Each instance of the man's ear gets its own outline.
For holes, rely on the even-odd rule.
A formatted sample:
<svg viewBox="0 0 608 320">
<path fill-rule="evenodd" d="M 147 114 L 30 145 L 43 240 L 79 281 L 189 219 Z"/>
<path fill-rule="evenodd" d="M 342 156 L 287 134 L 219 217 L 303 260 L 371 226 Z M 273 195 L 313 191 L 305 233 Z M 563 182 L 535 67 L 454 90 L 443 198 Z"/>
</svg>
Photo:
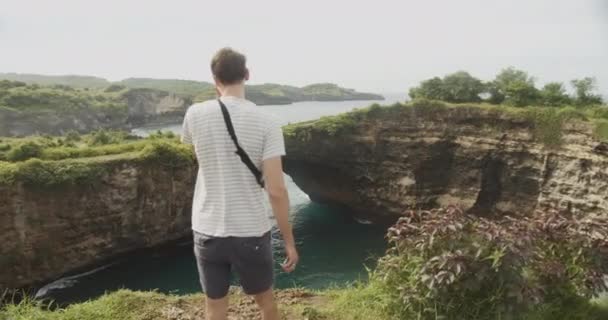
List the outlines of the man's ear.
<svg viewBox="0 0 608 320">
<path fill-rule="evenodd" d="M 248 68 L 246 68 L 246 70 L 244 80 L 247 81 L 248 81 L 250 77 L 250 73 Z"/>
</svg>

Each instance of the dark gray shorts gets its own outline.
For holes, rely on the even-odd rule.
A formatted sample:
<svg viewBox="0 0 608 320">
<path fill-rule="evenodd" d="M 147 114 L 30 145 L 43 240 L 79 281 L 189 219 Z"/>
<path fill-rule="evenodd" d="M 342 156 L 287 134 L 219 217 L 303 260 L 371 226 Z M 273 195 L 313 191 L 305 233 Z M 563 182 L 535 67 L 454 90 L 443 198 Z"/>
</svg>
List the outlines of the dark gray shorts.
<svg viewBox="0 0 608 320">
<path fill-rule="evenodd" d="M 207 296 L 212 299 L 218 299 L 226 296 L 229 290 L 231 275 L 231 271 L 235 271 L 239 279 L 244 292 L 251 295 L 261 293 L 272 288 L 274 279 L 273 260 L 270 231 L 260 237 L 212 237 L 194 232 L 194 248 L 201 285 Z"/>
</svg>

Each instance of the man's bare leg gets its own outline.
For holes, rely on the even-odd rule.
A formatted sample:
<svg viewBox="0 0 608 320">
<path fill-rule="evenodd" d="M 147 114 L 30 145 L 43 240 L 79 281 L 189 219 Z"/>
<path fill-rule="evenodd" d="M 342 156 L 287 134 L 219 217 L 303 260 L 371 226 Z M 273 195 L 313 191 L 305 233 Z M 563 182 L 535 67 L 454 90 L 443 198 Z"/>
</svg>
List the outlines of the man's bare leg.
<svg viewBox="0 0 608 320">
<path fill-rule="evenodd" d="M 263 317 L 263 320 L 280 320 L 278 308 L 274 298 L 273 292 L 272 288 L 264 292 L 253 296 L 256 302 L 259 307 Z"/>
<path fill-rule="evenodd" d="M 206 320 L 227 320 L 227 317 L 229 301 L 228 295 L 224 297 L 219 299 L 214 299 L 206 298 Z"/>
</svg>

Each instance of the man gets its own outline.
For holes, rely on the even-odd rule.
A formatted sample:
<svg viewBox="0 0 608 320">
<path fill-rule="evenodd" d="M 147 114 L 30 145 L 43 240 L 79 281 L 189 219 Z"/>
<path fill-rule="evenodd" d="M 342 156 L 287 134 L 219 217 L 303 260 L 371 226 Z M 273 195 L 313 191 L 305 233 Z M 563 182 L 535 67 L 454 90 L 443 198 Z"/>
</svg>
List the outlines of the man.
<svg viewBox="0 0 608 320">
<path fill-rule="evenodd" d="M 266 188 L 277 224 L 285 243 L 286 259 L 281 267 L 287 272 L 293 271 L 299 259 L 288 217 L 289 201 L 283 177 L 281 156 L 286 155 L 280 123 L 245 98 L 245 82 L 250 78 L 245 56 L 229 48 L 218 51 L 210 63 L 219 99 L 195 104 L 189 108 L 184 119 L 182 141 L 193 145 L 199 165 L 192 210 L 192 224 L 194 235 L 194 247 L 201 283 L 206 294 L 206 311 L 208 320 L 227 320 L 229 284 L 232 270 L 236 272 L 244 292 L 254 297 L 265 320 L 277 320 L 279 315 L 272 291 L 274 277 L 270 232 L 272 224 L 267 215 L 262 186 Z M 234 141 L 228 128 L 231 124 L 234 131 Z M 238 147 L 242 148 L 243 154 L 239 155 L 235 153 Z M 253 167 L 247 167 L 245 158 L 249 159 Z"/>
</svg>

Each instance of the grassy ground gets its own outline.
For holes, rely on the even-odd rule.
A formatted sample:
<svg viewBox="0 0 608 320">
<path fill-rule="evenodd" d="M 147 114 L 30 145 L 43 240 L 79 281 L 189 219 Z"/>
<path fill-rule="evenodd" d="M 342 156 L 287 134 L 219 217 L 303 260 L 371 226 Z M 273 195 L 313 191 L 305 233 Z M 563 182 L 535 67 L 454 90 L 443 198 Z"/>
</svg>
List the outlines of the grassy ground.
<svg viewBox="0 0 608 320">
<path fill-rule="evenodd" d="M 155 292 L 137 292 L 126 290 L 119 290 L 94 300 L 72 305 L 66 308 L 53 308 L 51 312 L 45 305 L 31 301 L 8 305 L 0 310 L 0 320 L 166 320 L 186 320 L 205 319 L 204 296 L 199 294 L 181 296 L 167 295 Z M 299 289 L 279 290 L 277 295 L 283 319 L 294 320 L 380 320 L 405 319 L 390 314 L 388 297 L 384 296 L 380 287 L 376 287 L 372 284 L 314 292 Z M 608 298 L 602 298 L 582 307 L 570 308 L 562 306 L 544 307 L 523 320 L 608 320 Z M 252 299 L 244 295 L 238 290 L 233 290 L 230 297 L 231 303 L 229 320 L 247 320 L 260 319 L 256 306 Z"/>
<path fill-rule="evenodd" d="M 0 320 L 159 320 L 187 320 L 204 319 L 205 311 L 203 294 L 197 294 L 181 296 L 166 295 L 155 292 L 135 292 L 127 290 L 119 290 L 94 300 L 72 305 L 64 309 L 57 309 L 50 311 L 41 304 L 30 301 L 25 301 L 19 304 L 7 305 L 0 313 Z M 281 312 L 284 319 L 319 319 L 320 311 L 315 311 L 324 305 L 325 299 L 322 295 L 314 294 L 300 289 L 280 290 L 277 295 L 281 308 Z M 260 319 L 254 301 L 237 290 L 233 290 L 230 297 L 231 303 L 229 319 Z"/>
</svg>

